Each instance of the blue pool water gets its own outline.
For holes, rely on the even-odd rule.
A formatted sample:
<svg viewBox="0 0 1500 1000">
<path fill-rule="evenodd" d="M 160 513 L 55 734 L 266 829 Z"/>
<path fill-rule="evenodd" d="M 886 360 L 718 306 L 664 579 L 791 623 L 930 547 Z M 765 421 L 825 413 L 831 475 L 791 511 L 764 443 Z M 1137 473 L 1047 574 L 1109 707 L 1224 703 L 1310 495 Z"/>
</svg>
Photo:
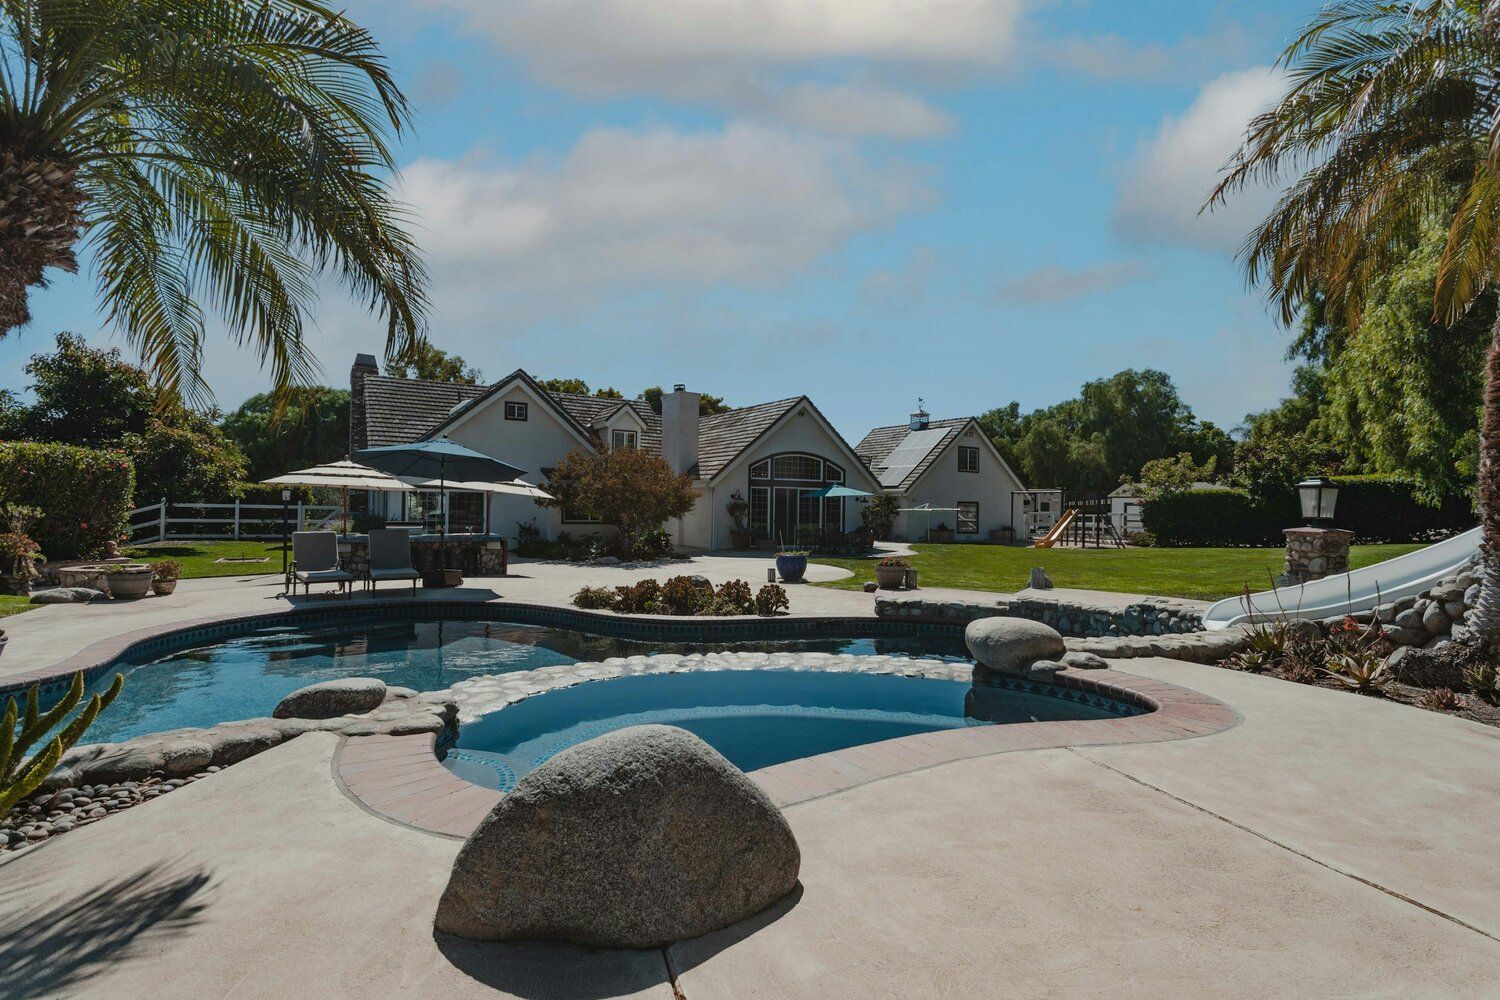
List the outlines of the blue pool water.
<svg viewBox="0 0 1500 1000">
<path fill-rule="evenodd" d="M 717 650 L 841 652 L 862 655 L 903 653 L 930 657 L 967 658 L 961 639 L 924 635 L 899 638 L 844 638 L 710 644 L 629 640 L 561 629 L 488 621 L 400 620 L 370 623 L 344 622 L 265 628 L 237 638 L 207 644 L 146 662 L 118 666 L 128 676 L 122 693 L 89 730 L 88 741 L 118 741 L 153 732 L 184 727 L 204 727 L 231 720 L 268 716 L 283 696 L 309 683 L 353 676 L 376 676 L 390 685 L 425 690 L 443 689 L 467 677 L 639 654 L 708 652 Z M 95 689 L 107 686 L 115 671 L 108 671 L 95 682 Z"/>
<path fill-rule="evenodd" d="M 563 749 L 613 730 L 648 723 L 670 724 L 695 733 L 744 771 L 839 749 L 919 733 L 1012 722 L 1108 718 L 1115 712 L 1059 698 L 955 681 L 825 671 L 755 670 L 751 671 L 704 671 L 647 675 L 587 683 L 538 695 L 464 725 L 445 763 L 455 773 L 475 783 L 507 791 L 527 772 Z"/>
</svg>

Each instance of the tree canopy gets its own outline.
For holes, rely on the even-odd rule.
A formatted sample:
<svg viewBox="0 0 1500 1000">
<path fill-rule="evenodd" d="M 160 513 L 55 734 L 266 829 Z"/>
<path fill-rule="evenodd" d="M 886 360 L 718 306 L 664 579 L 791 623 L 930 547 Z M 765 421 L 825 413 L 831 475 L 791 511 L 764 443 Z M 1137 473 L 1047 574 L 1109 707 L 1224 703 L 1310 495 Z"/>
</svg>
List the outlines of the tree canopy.
<svg viewBox="0 0 1500 1000">
<path fill-rule="evenodd" d="M 1137 475 L 1148 461 L 1186 453 L 1199 465 L 1213 461 L 1221 471 L 1232 465 L 1233 441 L 1227 433 L 1210 422 L 1199 421 L 1180 397 L 1171 377 L 1161 371 L 1145 369 L 1122 371 L 1110 377 L 1085 383 L 1078 397 L 1023 415 L 1017 402 L 985 412 L 978 420 L 1014 469 L 1029 486 L 1058 486 L 1079 491 L 1105 492 Z"/>
<path fill-rule="evenodd" d="M 482 384 L 484 380 L 483 373 L 456 354 L 450 354 L 425 341 L 414 346 L 387 367 L 387 373 L 392 377 L 418 379 L 472 385 Z"/>
<path fill-rule="evenodd" d="M 295 470 L 342 459 L 347 455 L 349 444 L 349 391 L 314 385 L 294 389 L 285 409 L 278 418 L 275 398 L 269 392 L 252 396 L 224 418 L 221 425 L 226 435 L 236 443 L 247 459 L 247 478 L 256 482 Z"/>
</svg>

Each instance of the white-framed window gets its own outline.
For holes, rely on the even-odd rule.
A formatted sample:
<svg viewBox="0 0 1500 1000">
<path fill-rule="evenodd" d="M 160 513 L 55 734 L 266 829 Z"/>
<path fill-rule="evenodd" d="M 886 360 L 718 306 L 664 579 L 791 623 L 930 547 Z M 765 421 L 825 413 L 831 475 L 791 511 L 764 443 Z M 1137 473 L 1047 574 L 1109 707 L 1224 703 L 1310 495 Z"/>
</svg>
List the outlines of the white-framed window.
<svg viewBox="0 0 1500 1000">
<path fill-rule="evenodd" d="M 844 470 L 840 467 L 831 462 L 824 460 L 824 481 L 829 482 L 841 483 L 844 482 Z"/>
<path fill-rule="evenodd" d="M 823 464 L 821 459 L 808 455 L 788 454 L 776 456 L 773 461 L 773 478 L 779 480 L 817 482 L 823 482 Z"/>
<path fill-rule="evenodd" d="M 977 473 L 979 469 L 979 448 L 971 446 L 958 446 L 958 472 Z"/>
<path fill-rule="evenodd" d="M 628 449 L 633 450 L 637 448 L 637 432 L 632 430 L 612 430 L 610 444 L 611 450 Z"/>
<path fill-rule="evenodd" d="M 749 472 L 750 478 L 755 479 L 770 479 L 770 459 L 764 459 L 752 465 Z"/>
<path fill-rule="evenodd" d="M 561 519 L 564 524 L 595 524 L 600 523 L 598 518 L 586 512 L 574 510 L 564 507 L 561 514 Z"/>
<path fill-rule="evenodd" d="M 957 534 L 977 534 L 979 530 L 979 503 L 975 501 L 957 501 Z"/>
<path fill-rule="evenodd" d="M 770 531 L 770 489 L 766 487 L 751 487 L 750 492 L 750 529 L 754 538 L 763 538 L 768 536 Z"/>
<path fill-rule="evenodd" d="M 510 421 L 528 421 L 528 403 L 521 401 L 506 401 L 504 404 L 504 419 Z"/>
</svg>

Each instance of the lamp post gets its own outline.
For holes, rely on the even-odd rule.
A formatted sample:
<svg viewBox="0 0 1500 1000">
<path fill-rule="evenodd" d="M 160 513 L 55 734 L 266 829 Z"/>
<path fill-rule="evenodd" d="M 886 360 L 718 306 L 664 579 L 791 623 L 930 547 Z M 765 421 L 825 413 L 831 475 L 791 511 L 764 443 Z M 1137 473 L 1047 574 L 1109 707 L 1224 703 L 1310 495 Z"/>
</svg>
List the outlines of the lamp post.
<svg viewBox="0 0 1500 1000">
<path fill-rule="evenodd" d="M 282 489 L 281 494 L 282 503 L 281 516 L 282 554 L 282 574 L 284 578 L 287 572 L 288 550 L 288 535 L 287 531 L 288 513 L 288 506 L 291 496 L 291 489 Z"/>
<path fill-rule="evenodd" d="M 1284 572 L 1277 582 L 1281 585 L 1296 585 L 1349 571 L 1349 551 L 1354 532 L 1331 527 L 1339 491 L 1338 486 L 1326 477 L 1317 476 L 1306 479 L 1297 485 L 1300 509 L 1305 526 L 1285 529 L 1286 545 L 1286 562 Z"/>
<path fill-rule="evenodd" d="M 1332 480 L 1325 477 L 1317 476 L 1304 480 L 1297 485 L 1302 515 L 1308 526 L 1326 526 L 1332 523 L 1339 490 Z"/>
</svg>

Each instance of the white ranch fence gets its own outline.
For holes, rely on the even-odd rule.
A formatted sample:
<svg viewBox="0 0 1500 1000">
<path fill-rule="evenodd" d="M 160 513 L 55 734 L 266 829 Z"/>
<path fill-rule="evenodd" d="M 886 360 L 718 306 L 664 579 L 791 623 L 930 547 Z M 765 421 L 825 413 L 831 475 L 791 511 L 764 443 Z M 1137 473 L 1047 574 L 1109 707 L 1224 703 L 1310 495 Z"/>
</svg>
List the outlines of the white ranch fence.
<svg viewBox="0 0 1500 1000">
<path fill-rule="evenodd" d="M 158 503 L 131 510 L 129 517 L 129 540 L 134 543 L 175 540 L 265 539 L 276 540 L 282 538 L 284 508 L 287 531 L 314 530 L 333 526 L 342 517 L 342 507 L 337 504 L 290 504 L 248 503 L 169 502 L 163 497 Z"/>
</svg>

